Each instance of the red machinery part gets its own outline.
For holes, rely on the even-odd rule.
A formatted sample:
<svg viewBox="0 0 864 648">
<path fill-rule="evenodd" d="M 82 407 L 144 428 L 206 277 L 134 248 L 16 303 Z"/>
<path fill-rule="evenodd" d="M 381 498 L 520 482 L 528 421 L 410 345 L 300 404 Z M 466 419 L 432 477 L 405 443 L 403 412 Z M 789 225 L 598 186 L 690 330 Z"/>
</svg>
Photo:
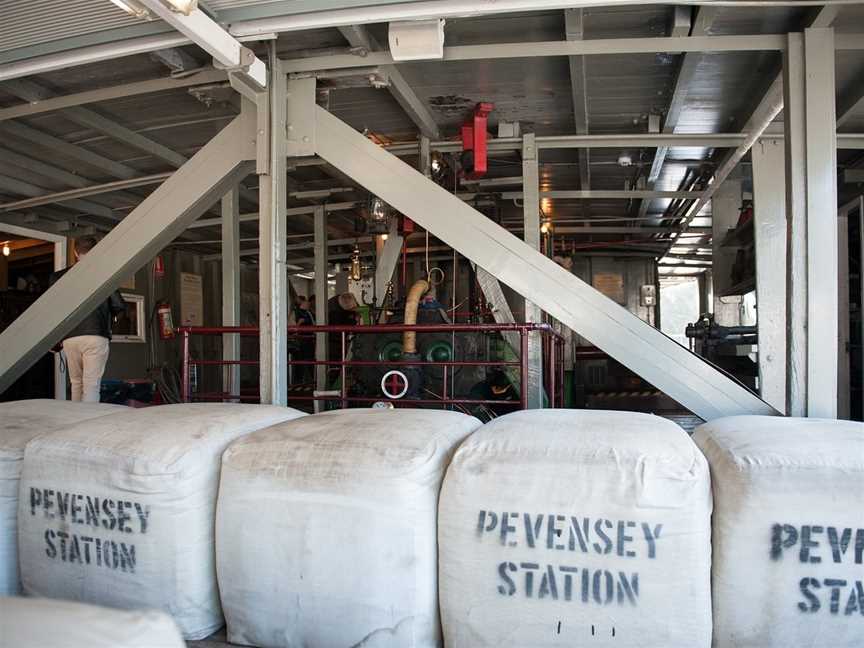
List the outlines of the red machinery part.
<svg viewBox="0 0 864 648">
<path fill-rule="evenodd" d="M 486 173 L 488 168 L 487 147 L 487 128 L 488 116 L 494 108 L 494 104 L 489 102 L 480 102 L 475 106 L 472 119 L 461 127 L 461 132 L 463 151 L 473 151 L 473 168 L 465 176 L 471 179 L 477 179 L 483 177 Z"/>
</svg>

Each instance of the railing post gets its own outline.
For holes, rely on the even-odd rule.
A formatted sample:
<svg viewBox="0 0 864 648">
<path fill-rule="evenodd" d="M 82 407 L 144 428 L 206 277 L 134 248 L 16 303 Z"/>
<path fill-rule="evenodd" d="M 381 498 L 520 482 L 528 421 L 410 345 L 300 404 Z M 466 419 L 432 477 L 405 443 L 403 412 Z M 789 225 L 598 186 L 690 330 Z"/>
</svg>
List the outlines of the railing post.
<svg viewBox="0 0 864 648">
<path fill-rule="evenodd" d="M 346 367 L 347 355 L 346 342 L 346 331 L 341 331 L 341 378 L 340 382 L 341 400 L 341 405 L 342 409 L 347 409 L 347 385 L 346 380 L 347 376 Z"/>
<path fill-rule="evenodd" d="M 520 409 L 527 409 L 528 405 L 528 339 L 526 327 L 523 326 L 519 328 L 520 340 Z"/>
<path fill-rule="evenodd" d="M 191 401 L 190 380 L 190 335 L 188 330 L 182 330 L 182 355 L 181 398 L 182 402 L 187 403 Z"/>
<path fill-rule="evenodd" d="M 549 354 L 549 379 L 550 383 L 549 390 L 549 404 L 551 408 L 555 408 L 557 405 L 556 388 L 557 388 L 556 379 L 557 368 L 556 363 L 556 353 L 557 339 L 553 336 L 549 336 L 548 340 Z"/>
</svg>

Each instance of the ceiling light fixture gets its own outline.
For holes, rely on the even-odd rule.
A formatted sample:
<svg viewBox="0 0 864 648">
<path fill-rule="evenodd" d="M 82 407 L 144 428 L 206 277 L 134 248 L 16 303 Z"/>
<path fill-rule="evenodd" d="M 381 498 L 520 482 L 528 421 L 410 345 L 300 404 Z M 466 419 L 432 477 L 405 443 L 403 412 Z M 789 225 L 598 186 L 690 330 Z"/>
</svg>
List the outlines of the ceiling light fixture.
<svg viewBox="0 0 864 648">
<path fill-rule="evenodd" d="M 4 257 L 6 257 L 10 256 L 11 251 L 7 241 L 6 243 L 3 244 L 2 253 Z"/>
<path fill-rule="evenodd" d="M 190 14 L 198 9 L 198 0 L 162 0 L 163 3 L 174 11 L 188 16 Z"/>
<path fill-rule="evenodd" d="M 139 18 L 149 18 L 150 15 L 149 10 L 133 0 L 111 0 L 111 2 L 131 16 Z"/>
</svg>

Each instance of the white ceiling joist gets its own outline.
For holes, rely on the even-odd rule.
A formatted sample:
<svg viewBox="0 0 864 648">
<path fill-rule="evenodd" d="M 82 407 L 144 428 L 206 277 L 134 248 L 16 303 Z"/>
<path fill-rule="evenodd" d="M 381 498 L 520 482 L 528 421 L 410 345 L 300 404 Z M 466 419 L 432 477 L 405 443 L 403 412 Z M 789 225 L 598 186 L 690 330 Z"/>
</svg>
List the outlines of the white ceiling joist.
<svg viewBox="0 0 864 648">
<path fill-rule="evenodd" d="M 160 0 L 138 0 L 141 4 L 203 49 L 212 56 L 216 65 L 227 70 L 245 84 L 262 91 L 267 85 L 267 72 L 265 64 L 249 49 L 245 47 L 200 9 L 196 8 L 187 15 L 176 12 Z"/>
</svg>

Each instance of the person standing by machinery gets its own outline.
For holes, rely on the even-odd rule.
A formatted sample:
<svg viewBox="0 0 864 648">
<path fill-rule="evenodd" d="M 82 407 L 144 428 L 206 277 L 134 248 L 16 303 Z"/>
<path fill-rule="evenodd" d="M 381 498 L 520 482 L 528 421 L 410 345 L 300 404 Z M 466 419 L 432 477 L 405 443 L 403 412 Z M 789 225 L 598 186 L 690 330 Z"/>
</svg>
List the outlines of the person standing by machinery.
<svg viewBox="0 0 864 648">
<path fill-rule="evenodd" d="M 109 356 L 111 335 L 111 326 L 113 318 L 125 310 L 125 304 L 119 292 L 115 290 L 110 296 L 68 333 L 61 343 L 67 366 L 71 385 L 71 401 L 99 402 L 101 382 Z M 76 262 L 89 253 L 98 244 L 98 238 L 91 236 L 85 236 L 75 240 L 75 256 Z M 51 286 L 69 270 L 64 269 L 52 274 L 50 280 Z"/>
</svg>

